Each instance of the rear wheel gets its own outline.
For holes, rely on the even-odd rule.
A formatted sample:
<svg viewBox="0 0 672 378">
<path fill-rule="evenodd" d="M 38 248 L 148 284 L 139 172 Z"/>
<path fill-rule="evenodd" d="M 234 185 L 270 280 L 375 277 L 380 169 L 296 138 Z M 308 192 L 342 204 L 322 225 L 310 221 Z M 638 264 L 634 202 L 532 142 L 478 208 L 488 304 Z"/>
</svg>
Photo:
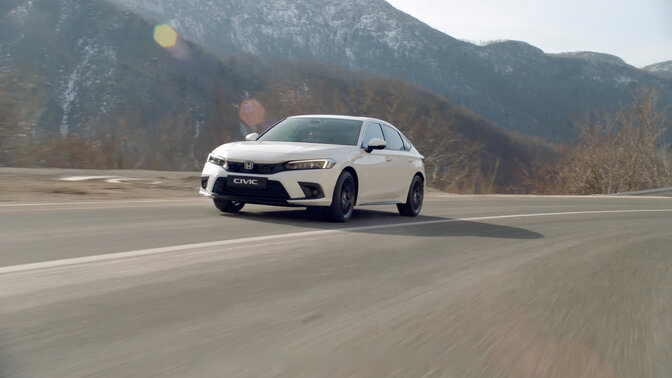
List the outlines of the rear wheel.
<svg viewBox="0 0 672 378">
<path fill-rule="evenodd" d="M 354 179 L 351 173 L 344 171 L 340 175 L 335 187 L 331 205 L 328 209 L 329 218 L 333 221 L 338 222 L 345 222 L 349 220 L 353 213 L 356 200 L 356 188 Z"/>
<path fill-rule="evenodd" d="M 244 202 L 240 202 L 220 199 L 213 199 L 214 204 L 220 211 L 230 213 L 237 213 L 242 209 L 245 204 Z"/>
<path fill-rule="evenodd" d="M 413 217 L 418 216 L 422 208 L 423 201 L 424 195 L 424 183 L 422 179 L 418 174 L 413 179 L 408 192 L 406 203 L 397 205 L 399 213 L 403 216 L 409 216 Z"/>
</svg>

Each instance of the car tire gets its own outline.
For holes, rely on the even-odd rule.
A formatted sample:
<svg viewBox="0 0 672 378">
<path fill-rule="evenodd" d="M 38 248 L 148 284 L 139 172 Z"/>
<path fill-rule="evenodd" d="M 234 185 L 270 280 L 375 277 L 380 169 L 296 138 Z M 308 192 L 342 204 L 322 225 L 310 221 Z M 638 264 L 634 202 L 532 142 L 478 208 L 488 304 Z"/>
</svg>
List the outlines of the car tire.
<svg viewBox="0 0 672 378">
<path fill-rule="evenodd" d="M 242 209 L 245 204 L 244 202 L 239 202 L 227 200 L 219 199 L 212 199 L 215 205 L 221 212 L 232 213 L 237 213 Z"/>
<path fill-rule="evenodd" d="M 413 179 L 409 188 L 406 203 L 402 204 L 397 204 L 398 212 L 403 216 L 408 216 L 413 217 L 418 216 L 422 208 L 423 201 L 424 197 L 424 183 L 422 178 L 417 174 Z"/>
<path fill-rule="evenodd" d="M 347 222 L 353 214 L 356 201 L 356 187 L 354 178 L 350 172 L 345 171 L 342 172 L 337 181 L 332 198 L 332 202 L 327 211 L 330 220 L 337 222 Z"/>
</svg>

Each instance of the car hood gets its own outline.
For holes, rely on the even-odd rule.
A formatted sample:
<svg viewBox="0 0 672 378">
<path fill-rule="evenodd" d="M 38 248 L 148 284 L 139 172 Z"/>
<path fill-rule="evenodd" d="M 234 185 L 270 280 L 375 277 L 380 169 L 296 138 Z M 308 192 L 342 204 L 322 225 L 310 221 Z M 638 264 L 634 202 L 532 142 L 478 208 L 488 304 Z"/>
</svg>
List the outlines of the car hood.
<svg viewBox="0 0 672 378">
<path fill-rule="evenodd" d="M 357 149 L 355 146 L 350 146 L 323 144 L 288 142 L 270 142 L 246 141 L 225 144 L 215 149 L 212 153 L 221 157 L 235 161 L 252 161 L 262 163 L 278 163 L 293 160 L 320 158 L 332 158 L 336 159 Z"/>
</svg>

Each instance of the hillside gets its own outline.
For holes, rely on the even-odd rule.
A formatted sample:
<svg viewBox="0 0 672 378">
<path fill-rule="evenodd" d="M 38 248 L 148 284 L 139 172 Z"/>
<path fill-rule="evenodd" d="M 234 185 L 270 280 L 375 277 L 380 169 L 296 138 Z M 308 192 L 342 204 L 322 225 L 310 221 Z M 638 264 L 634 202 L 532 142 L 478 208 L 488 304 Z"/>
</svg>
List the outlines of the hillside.
<svg viewBox="0 0 672 378">
<path fill-rule="evenodd" d="M 383 0 L 278 0 L 258 1 L 236 0 L 166 0 L 159 2 L 151 0 L 111 0 L 141 14 L 157 23 L 167 22 L 187 38 L 218 54 L 226 56 L 252 54 L 265 59 L 292 59 L 313 60 L 373 74 L 401 78 L 428 89 L 493 121 L 502 127 L 554 141 L 571 141 L 576 134 L 571 121 L 585 112 L 610 110 L 627 101 L 638 88 L 657 88 L 661 93 L 661 103 L 672 104 L 672 84 L 647 72 L 625 64 L 620 59 L 596 53 L 546 54 L 539 49 L 522 42 L 502 41 L 480 46 L 457 40 L 428 26 L 393 7 Z"/>
<path fill-rule="evenodd" d="M 0 108 L 0 165 L 7 166 L 197 170 L 213 147 L 226 141 L 235 140 L 256 127 L 261 129 L 288 115 L 304 113 L 338 113 L 373 116 L 389 120 L 405 132 L 427 157 L 428 170 L 435 186 L 457 191 L 522 191 L 523 172 L 535 161 L 552 159 L 556 154 L 545 144 L 508 133 L 485 120 L 435 94 L 402 81 L 371 77 L 316 63 L 282 61 L 269 64 L 250 57 L 217 59 L 190 42 L 178 41 L 180 53 L 171 48 L 163 49 L 152 39 L 154 25 L 135 15 L 99 0 L 12 0 L 0 9 L 0 53 Z"/>
<path fill-rule="evenodd" d="M 63 150 L 69 148 L 85 150 L 81 143 L 110 150 L 106 155 L 120 155 L 124 158 L 98 156 L 87 163 L 91 166 L 119 165 L 126 167 L 192 169 L 203 162 L 204 151 L 212 146 L 207 139 L 219 130 L 212 125 L 213 114 L 223 118 L 227 108 L 217 109 L 218 93 L 236 93 L 238 97 L 245 90 L 253 90 L 256 83 L 243 77 L 244 73 L 227 73 L 222 63 L 201 51 L 198 46 L 185 42 L 183 47 L 189 51 L 189 59 L 176 59 L 169 50 L 162 49 L 152 38 L 154 26 L 131 12 L 122 10 L 104 1 L 52 0 L 23 1 L 9 0 L 0 7 L 0 87 L 5 93 L 6 110 L 2 114 L 11 120 L 5 124 L 4 165 L 29 165 L 66 166 L 73 163 Z M 39 145 L 43 156 L 15 153 L 6 154 L 9 148 L 19 149 L 24 145 Z M 19 125 L 19 130 L 7 130 L 12 124 Z M 228 116 L 234 117 L 238 112 L 232 109 Z"/>
<path fill-rule="evenodd" d="M 672 79 L 672 60 L 663 62 L 643 67 L 643 70 L 647 71 L 654 75 L 667 79 Z"/>
</svg>

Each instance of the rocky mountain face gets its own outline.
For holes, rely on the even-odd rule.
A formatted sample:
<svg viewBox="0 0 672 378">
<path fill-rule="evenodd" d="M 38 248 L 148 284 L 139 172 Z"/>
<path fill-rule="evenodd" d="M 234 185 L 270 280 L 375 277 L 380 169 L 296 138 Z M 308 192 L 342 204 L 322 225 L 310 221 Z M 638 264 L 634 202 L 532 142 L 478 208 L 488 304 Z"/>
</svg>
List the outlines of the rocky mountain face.
<svg viewBox="0 0 672 378">
<path fill-rule="evenodd" d="M 643 70 L 647 71 L 654 75 L 664 78 L 668 79 L 672 79 L 672 60 L 670 61 L 662 62 L 644 67 Z"/>
<path fill-rule="evenodd" d="M 372 74 L 399 77 L 431 90 L 495 122 L 504 128 L 542 137 L 551 141 L 568 141 L 575 135 L 571 120 L 586 112 L 611 109 L 630 99 L 632 92 L 640 88 L 658 88 L 662 93 L 662 102 L 672 103 L 672 85 L 649 72 L 627 65 L 620 58 L 595 53 L 545 54 L 539 49 L 522 42 L 504 41 L 479 46 L 457 40 L 426 25 L 393 7 L 383 0 L 164 0 L 111 0 L 157 23 L 165 22 L 176 28 L 184 38 L 191 40 L 220 55 L 237 55 L 252 54 L 267 59 L 295 59 L 314 60 Z"/>
<path fill-rule="evenodd" d="M 213 125 L 213 116 L 228 111 L 234 115 L 238 111 L 231 106 L 220 111 L 215 108 L 219 97 L 215 94 L 227 85 L 241 98 L 244 88 L 253 88 L 255 84 L 244 80 L 242 71 L 233 72 L 195 45 L 180 40 L 181 52 L 188 54 L 188 59 L 177 59 L 172 51 L 160 47 L 153 39 L 154 26 L 135 14 L 100 0 L 3 0 L 0 7 L 0 99 L 4 98 L 0 116 L 7 118 L 0 133 L 3 150 L 23 145 L 44 146 L 62 139 L 75 138 L 96 148 L 103 143 L 113 143 L 114 153 L 128 157 L 122 167 L 168 168 L 174 161 L 177 169 L 201 165 L 204 151 L 211 148 L 212 138 L 222 132 Z M 31 164 L 52 166 L 67 165 L 54 155 L 45 157 L 42 161 L 28 160 L 22 163 L 18 153 L 13 153 L 0 164 L 12 165 Z M 19 125 L 21 130 L 8 129 L 9 125 Z M 83 149 L 72 144 L 73 149 Z"/>
<path fill-rule="evenodd" d="M 151 36 L 152 28 L 140 18 L 128 11 L 120 11 L 113 6 L 97 1 L 20 1 L 8 0 L 0 14 L 0 81 L 2 85 L 20 92 L 31 91 L 45 101 L 37 106 L 44 108 L 43 125 L 59 124 L 59 130 L 41 130 L 45 132 L 56 132 L 64 136 L 73 133 L 84 136 L 94 132 L 126 104 L 152 104 L 151 98 L 157 96 L 169 103 L 176 94 L 163 91 L 152 92 L 156 85 L 142 85 L 140 81 L 144 80 L 146 84 L 162 78 L 162 72 L 180 69 L 168 65 L 167 61 L 161 58 L 165 53 L 148 38 L 138 40 L 137 35 L 146 34 Z M 130 88 L 147 91 L 129 93 Z"/>
</svg>

